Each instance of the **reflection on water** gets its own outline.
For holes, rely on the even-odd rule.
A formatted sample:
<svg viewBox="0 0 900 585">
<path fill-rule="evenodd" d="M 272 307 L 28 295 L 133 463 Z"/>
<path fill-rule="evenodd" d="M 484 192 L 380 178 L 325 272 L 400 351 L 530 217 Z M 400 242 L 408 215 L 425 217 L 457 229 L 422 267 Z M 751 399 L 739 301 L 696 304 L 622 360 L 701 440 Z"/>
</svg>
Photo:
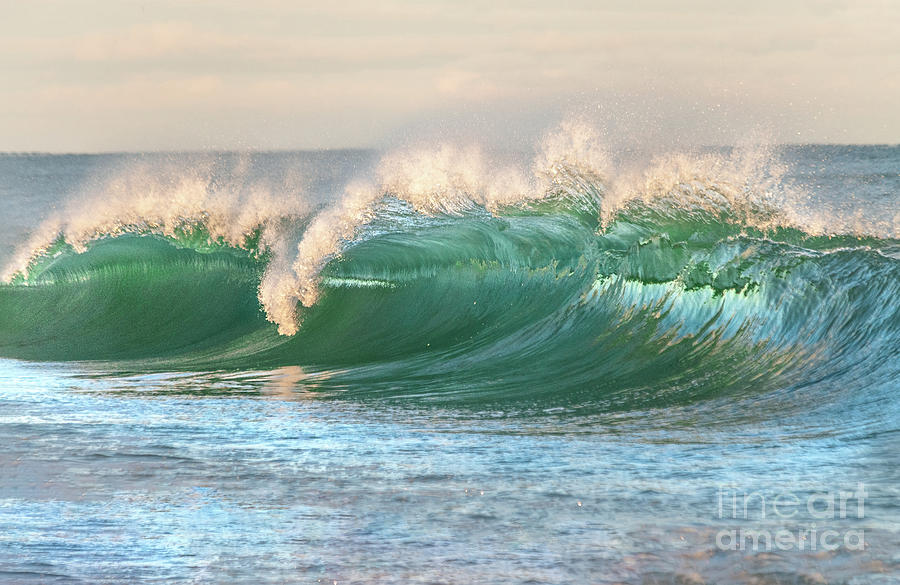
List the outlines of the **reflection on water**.
<svg viewBox="0 0 900 585">
<path fill-rule="evenodd" d="M 0 581 L 16 583 L 76 582 L 132 583 L 138 581 L 272 583 L 299 582 L 652 582 L 886 582 L 898 574 L 900 477 L 896 460 L 900 438 L 883 425 L 839 433 L 819 432 L 847 413 L 800 423 L 733 420 L 717 428 L 703 425 L 706 408 L 718 419 L 723 404 L 694 405 L 692 415 L 658 410 L 586 421 L 562 412 L 475 411 L 407 401 L 364 400 L 327 388 L 327 375 L 291 367 L 259 372 L 109 375 L 96 365 L 52 365 L 0 361 L 0 466 Z M 864 518 L 814 515 L 799 505 L 791 518 L 763 517 L 754 502 L 746 517 L 720 513 L 718 500 L 724 485 L 733 492 L 804 499 L 832 491 L 854 489 L 861 481 L 868 493 Z M 814 524 L 818 531 L 864 531 L 865 550 L 817 548 L 725 551 L 716 540 L 721 531 L 806 531 Z M 751 399 L 735 408 L 761 407 Z"/>
</svg>

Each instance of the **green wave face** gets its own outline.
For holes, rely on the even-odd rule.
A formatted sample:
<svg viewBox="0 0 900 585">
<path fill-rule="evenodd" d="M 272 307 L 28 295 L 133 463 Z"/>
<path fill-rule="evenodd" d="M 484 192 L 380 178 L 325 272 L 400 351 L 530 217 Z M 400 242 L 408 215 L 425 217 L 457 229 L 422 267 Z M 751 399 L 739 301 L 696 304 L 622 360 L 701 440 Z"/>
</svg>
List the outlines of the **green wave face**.
<svg viewBox="0 0 900 585">
<path fill-rule="evenodd" d="M 260 315 L 255 294 L 260 268 L 246 256 L 223 252 L 204 254 L 188 249 L 180 249 L 157 237 L 122 236 L 118 238 L 98 241 L 85 253 L 64 252 L 29 275 L 28 284 L 16 284 L 0 287 L 0 312 L 3 316 L 0 332 L 0 345 L 4 356 L 36 360 L 107 360 L 155 357 L 175 357 L 241 337 L 264 326 L 266 320 Z"/>
<path fill-rule="evenodd" d="M 27 277 L 0 287 L 0 356 L 43 361 L 104 360 L 124 370 L 245 369 L 293 365 L 318 373 L 326 387 L 369 395 L 413 395 L 450 400 L 530 401 L 611 410 L 688 403 L 710 397 L 816 385 L 836 388 L 854 382 L 887 386 L 900 375 L 900 262 L 895 258 L 899 242 L 872 238 L 815 238 L 793 228 L 756 229 L 739 216 L 635 203 L 624 208 L 602 229 L 582 205 L 544 203 L 491 215 L 480 211 L 376 229 L 355 241 L 322 269 L 318 277 L 322 295 L 313 307 L 298 307 L 301 326 L 296 336 L 278 335 L 256 296 L 267 267 L 267 257 L 241 248 L 196 246 L 192 239 L 129 234 L 96 240 L 80 255 L 63 245 L 32 266 Z"/>
</svg>

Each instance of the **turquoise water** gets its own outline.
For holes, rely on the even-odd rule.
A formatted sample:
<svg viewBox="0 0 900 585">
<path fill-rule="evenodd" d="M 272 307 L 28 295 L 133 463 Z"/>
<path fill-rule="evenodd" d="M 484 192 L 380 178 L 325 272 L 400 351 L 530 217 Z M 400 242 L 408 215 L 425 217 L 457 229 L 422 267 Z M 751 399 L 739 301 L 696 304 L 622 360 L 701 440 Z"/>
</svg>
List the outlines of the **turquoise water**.
<svg viewBox="0 0 900 585">
<path fill-rule="evenodd" d="M 737 152 L 714 150 L 677 163 L 651 162 L 634 182 L 620 160 L 603 169 L 573 154 L 534 174 L 522 191 L 497 197 L 493 175 L 507 177 L 490 164 L 484 177 L 451 156 L 387 166 L 379 152 L 192 155 L 2 156 L 7 283 L 0 286 L 0 429 L 4 478 L 0 483 L 0 578 L 6 582 L 238 582 L 242 583 L 393 582 L 889 582 L 897 578 L 900 548 L 897 457 L 900 372 L 900 204 L 900 149 L 893 147 L 794 147 L 778 150 L 752 166 Z M 743 539 L 752 533 L 797 535 L 792 544 L 730 547 L 729 533 Z M 374 187 L 344 187 L 369 177 Z"/>
</svg>

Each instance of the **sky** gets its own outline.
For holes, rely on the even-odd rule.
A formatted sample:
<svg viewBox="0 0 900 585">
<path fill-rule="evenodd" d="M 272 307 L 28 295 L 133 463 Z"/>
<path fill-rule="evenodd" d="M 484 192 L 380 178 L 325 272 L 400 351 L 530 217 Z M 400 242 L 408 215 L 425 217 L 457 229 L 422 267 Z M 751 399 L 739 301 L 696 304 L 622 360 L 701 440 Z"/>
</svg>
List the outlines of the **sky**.
<svg viewBox="0 0 900 585">
<path fill-rule="evenodd" d="M 743 134 L 762 129 L 778 142 L 900 143 L 900 2 L 893 0 L 753 0 L 514 1 L 473 2 L 377 0 L 253 1 L 0 0 L 0 151 L 92 152 L 125 150 L 282 149 L 377 147 L 419 136 L 443 135 L 513 145 L 524 143 L 560 119 L 573 116 L 595 119 L 625 143 L 676 137 L 687 142 L 718 144 L 737 142 Z"/>
</svg>

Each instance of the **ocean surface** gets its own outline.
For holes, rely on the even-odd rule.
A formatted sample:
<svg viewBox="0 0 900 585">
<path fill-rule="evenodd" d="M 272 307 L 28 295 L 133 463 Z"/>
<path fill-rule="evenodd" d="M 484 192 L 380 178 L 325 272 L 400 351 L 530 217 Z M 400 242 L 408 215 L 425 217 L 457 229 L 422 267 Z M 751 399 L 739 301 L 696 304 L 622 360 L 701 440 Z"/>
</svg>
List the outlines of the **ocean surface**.
<svg viewBox="0 0 900 585">
<path fill-rule="evenodd" d="M 0 583 L 900 583 L 900 146 L 751 146 L 658 153 L 607 150 L 590 130 L 566 125 L 533 148 L 506 152 L 426 144 L 385 151 L 68 155 L 6 154 L 0 161 Z"/>
</svg>

